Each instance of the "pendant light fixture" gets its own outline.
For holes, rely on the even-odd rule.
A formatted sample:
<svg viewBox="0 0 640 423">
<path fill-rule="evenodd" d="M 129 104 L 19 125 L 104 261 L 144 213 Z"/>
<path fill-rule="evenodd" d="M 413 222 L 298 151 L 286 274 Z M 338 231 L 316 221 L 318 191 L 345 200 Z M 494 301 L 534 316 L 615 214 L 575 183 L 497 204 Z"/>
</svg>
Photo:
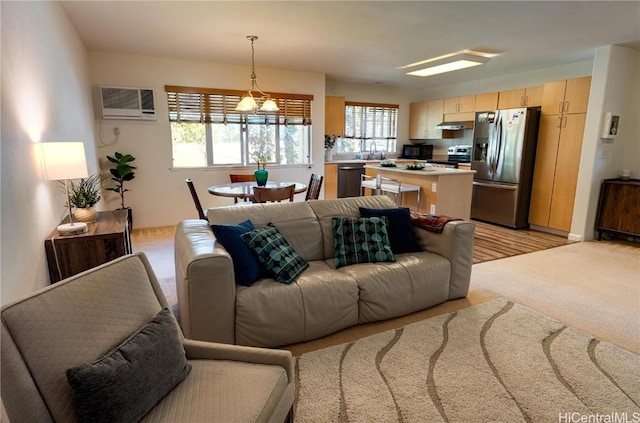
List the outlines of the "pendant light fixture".
<svg viewBox="0 0 640 423">
<path fill-rule="evenodd" d="M 245 38 L 251 41 L 252 62 L 251 77 L 251 85 L 246 95 L 242 97 L 235 110 L 245 112 L 252 112 L 259 109 L 260 111 L 267 112 L 275 112 L 279 110 L 278 106 L 274 100 L 270 98 L 270 95 L 265 93 L 258 87 L 256 73 L 255 74 L 254 55 L 254 41 L 258 39 L 258 36 L 253 35 L 249 35 Z M 251 92 L 255 90 L 261 94 L 257 101 L 261 101 L 264 99 L 261 106 L 259 106 Z"/>
</svg>

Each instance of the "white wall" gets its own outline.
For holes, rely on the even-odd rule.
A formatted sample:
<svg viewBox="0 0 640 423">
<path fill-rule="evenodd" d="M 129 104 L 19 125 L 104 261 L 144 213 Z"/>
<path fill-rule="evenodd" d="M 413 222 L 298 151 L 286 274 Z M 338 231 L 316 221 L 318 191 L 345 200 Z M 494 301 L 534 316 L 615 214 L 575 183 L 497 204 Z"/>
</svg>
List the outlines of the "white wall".
<svg viewBox="0 0 640 423">
<path fill-rule="evenodd" d="M 602 180 L 617 177 L 621 168 L 631 169 L 633 179 L 640 177 L 640 52 L 620 46 L 605 46 L 596 50 L 589 103 L 586 121 L 570 239 L 577 240 L 586 240 L 593 239 L 595 234 L 594 230 L 599 194 Z M 618 135 L 613 142 L 607 142 L 599 137 L 602 116 L 606 111 L 620 116 Z"/>
<path fill-rule="evenodd" d="M 1 303 L 6 303 L 47 285 L 49 280 L 44 248 L 44 239 L 65 216 L 65 197 L 58 182 L 44 180 L 38 154 L 38 142 L 84 141 L 90 174 L 97 171 L 93 136 L 94 132 L 90 103 L 88 60 L 85 48 L 60 5 L 55 2 L 1 2 L 1 149 L 1 254 Z"/>
<path fill-rule="evenodd" d="M 101 163 L 104 169 L 109 167 L 105 157 L 116 152 L 133 154 L 136 160 L 133 164 L 138 167 L 135 179 L 126 185 L 132 191 L 125 194 L 125 204 L 133 209 L 133 223 L 135 228 L 174 225 L 183 219 L 198 218 L 185 182 L 186 177 L 192 178 L 204 208 L 232 204 L 232 199 L 212 196 L 207 191 L 207 186 L 228 182 L 228 173 L 247 173 L 255 171 L 254 167 L 209 169 L 172 169 L 171 140 L 165 85 L 172 85 L 229 89 L 248 89 L 250 84 L 250 66 L 244 66 L 115 53 L 91 52 L 89 56 L 93 89 L 99 85 L 110 85 L 154 88 L 158 121 L 97 120 L 96 150 Z M 255 67 L 260 88 L 267 91 L 307 94 L 313 95 L 312 112 L 313 127 L 312 134 L 312 165 L 284 167 L 268 166 L 269 178 L 307 183 L 311 172 L 323 174 L 324 152 L 324 106 L 325 74 Z M 109 209 L 119 208 L 119 195 L 109 191 L 106 195 Z M 116 127 L 120 129 L 117 139 L 112 131 Z M 304 194 L 298 194 L 296 200 L 304 199 Z"/>
</svg>

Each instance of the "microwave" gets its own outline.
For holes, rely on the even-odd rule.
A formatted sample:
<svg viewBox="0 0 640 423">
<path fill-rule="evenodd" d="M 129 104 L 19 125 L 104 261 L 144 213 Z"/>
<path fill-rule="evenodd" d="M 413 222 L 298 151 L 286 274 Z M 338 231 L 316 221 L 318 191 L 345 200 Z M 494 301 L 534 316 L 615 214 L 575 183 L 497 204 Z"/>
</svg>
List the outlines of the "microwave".
<svg viewBox="0 0 640 423">
<path fill-rule="evenodd" d="M 433 145 L 423 144 L 404 144 L 402 148 L 402 153 L 401 158 L 411 159 L 418 160 L 427 160 L 432 158 L 433 150 Z"/>
</svg>

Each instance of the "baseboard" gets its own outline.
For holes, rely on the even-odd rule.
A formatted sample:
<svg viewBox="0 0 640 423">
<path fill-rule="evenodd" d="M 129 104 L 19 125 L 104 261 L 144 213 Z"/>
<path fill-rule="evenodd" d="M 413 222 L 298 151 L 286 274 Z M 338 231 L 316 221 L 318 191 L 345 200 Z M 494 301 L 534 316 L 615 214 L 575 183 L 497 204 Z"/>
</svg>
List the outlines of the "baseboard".
<svg viewBox="0 0 640 423">
<path fill-rule="evenodd" d="M 543 227 L 532 224 L 529 224 L 529 229 L 547 233 L 555 235 L 564 237 L 570 239 L 568 233 L 550 228 L 546 227 Z"/>
<path fill-rule="evenodd" d="M 585 241 L 584 240 L 584 236 L 570 233 L 568 236 L 568 239 L 572 241 L 581 242 Z"/>
</svg>

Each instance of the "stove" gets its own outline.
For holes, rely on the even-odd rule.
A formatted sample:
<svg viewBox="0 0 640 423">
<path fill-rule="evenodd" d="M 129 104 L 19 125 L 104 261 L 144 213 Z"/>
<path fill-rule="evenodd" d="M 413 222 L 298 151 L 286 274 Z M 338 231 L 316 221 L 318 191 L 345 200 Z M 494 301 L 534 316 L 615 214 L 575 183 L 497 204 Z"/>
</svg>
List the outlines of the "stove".
<svg viewBox="0 0 640 423">
<path fill-rule="evenodd" d="M 472 145 L 456 145 L 448 148 L 448 153 L 447 155 L 448 161 L 455 162 L 471 162 L 471 157 Z"/>
</svg>

